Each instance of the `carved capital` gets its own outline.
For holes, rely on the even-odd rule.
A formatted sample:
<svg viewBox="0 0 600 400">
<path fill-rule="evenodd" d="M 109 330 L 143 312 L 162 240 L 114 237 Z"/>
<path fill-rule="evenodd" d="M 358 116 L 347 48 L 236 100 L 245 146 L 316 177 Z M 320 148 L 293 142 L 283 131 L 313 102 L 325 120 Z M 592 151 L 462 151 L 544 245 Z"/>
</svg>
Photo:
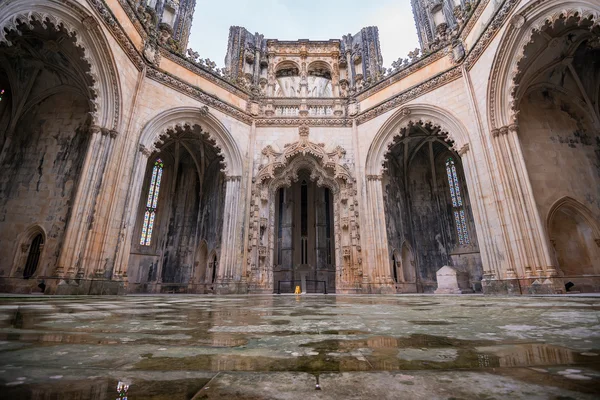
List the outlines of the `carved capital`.
<svg viewBox="0 0 600 400">
<path fill-rule="evenodd" d="M 110 137 L 114 139 L 115 138 L 118 136 L 118 131 L 114 130 L 109 130 L 109 133 Z"/>
<path fill-rule="evenodd" d="M 89 131 L 92 135 L 102 133 L 102 129 L 101 127 L 96 125 L 92 125 L 89 129 Z"/>
<path fill-rule="evenodd" d="M 232 182 L 239 181 L 237 182 L 241 181 L 241 176 L 237 175 L 226 175 L 225 177 L 225 181 L 227 182 L 234 181 Z"/>
<path fill-rule="evenodd" d="M 467 143 L 463 145 L 458 151 L 459 156 L 463 157 L 469 150 L 470 148 L 469 143 Z"/>
<path fill-rule="evenodd" d="M 366 176 L 367 180 L 372 181 L 381 181 L 383 177 L 382 175 L 368 175 Z"/>
<path fill-rule="evenodd" d="M 518 124 L 514 123 L 508 126 L 508 130 L 509 132 L 513 132 L 518 133 Z"/>
<path fill-rule="evenodd" d="M 141 143 L 139 146 L 139 150 L 145 157 L 149 157 L 152 153 L 152 151 L 143 145 Z"/>
</svg>

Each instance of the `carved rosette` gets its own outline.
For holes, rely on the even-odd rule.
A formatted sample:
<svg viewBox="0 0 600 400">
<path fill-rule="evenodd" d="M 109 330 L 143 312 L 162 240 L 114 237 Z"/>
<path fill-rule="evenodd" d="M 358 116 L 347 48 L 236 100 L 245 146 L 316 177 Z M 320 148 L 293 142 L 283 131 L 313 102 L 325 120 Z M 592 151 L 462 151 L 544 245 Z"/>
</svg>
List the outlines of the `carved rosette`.
<svg viewBox="0 0 600 400">
<path fill-rule="evenodd" d="M 268 145 L 262 150 L 263 162 L 253 180 L 253 184 L 250 213 L 247 271 L 250 290 L 257 291 L 270 291 L 273 287 L 273 276 L 275 241 L 275 194 L 280 187 L 287 187 L 297 181 L 301 170 L 310 171 L 310 179 L 320 186 L 328 187 L 333 195 L 334 214 L 333 219 L 335 246 L 336 274 L 336 285 L 338 289 L 357 288 L 360 283 L 361 268 L 360 228 L 357 195 L 355 180 L 352 176 L 349 169 L 343 162 L 346 153 L 344 149 L 338 146 L 330 151 L 326 150 L 324 144 L 310 141 L 309 136 L 310 130 L 308 126 L 302 125 L 299 129 L 298 141 L 286 144 L 281 152 Z"/>
</svg>

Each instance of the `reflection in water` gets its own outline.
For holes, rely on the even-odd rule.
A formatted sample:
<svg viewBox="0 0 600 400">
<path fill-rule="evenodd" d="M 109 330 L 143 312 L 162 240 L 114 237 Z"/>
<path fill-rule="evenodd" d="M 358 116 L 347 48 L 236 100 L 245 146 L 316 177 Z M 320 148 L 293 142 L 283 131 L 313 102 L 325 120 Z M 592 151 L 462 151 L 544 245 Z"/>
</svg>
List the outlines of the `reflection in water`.
<svg viewBox="0 0 600 400">
<path fill-rule="evenodd" d="M 120 381 L 119 381 L 117 385 L 117 390 L 118 396 L 116 400 L 127 400 L 127 392 L 128 390 L 130 385 L 124 382 Z"/>
</svg>

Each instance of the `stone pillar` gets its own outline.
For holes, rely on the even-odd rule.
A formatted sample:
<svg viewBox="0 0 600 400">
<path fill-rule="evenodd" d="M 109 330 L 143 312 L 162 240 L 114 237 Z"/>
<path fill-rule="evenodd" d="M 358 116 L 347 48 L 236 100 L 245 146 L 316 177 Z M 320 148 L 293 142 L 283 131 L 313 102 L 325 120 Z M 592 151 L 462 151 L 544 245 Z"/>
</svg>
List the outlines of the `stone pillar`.
<svg viewBox="0 0 600 400">
<path fill-rule="evenodd" d="M 78 269 L 86 267 L 81 264 L 89 233 L 93 223 L 94 208 L 106 162 L 106 156 L 113 140 L 109 135 L 110 131 L 93 125 L 90 129 L 91 136 L 81 173 L 74 202 L 60 255 L 55 272 L 56 276 L 62 278 L 74 278 Z"/>
<path fill-rule="evenodd" d="M 113 272 L 113 279 L 120 279 L 127 275 L 127 267 L 132 240 L 139 239 L 132 237 L 138 215 L 138 210 L 141 199 L 141 193 L 145 176 L 145 172 L 150 155 L 155 151 L 153 148 L 148 148 L 143 145 L 139 145 L 139 150 L 136 155 L 132 172 L 130 189 L 125 202 L 125 215 L 121 229 L 120 234 L 122 238 L 122 243 L 115 257 L 115 266 Z"/>
<path fill-rule="evenodd" d="M 393 280 L 390 275 L 388 242 L 387 237 L 385 212 L 383 194 L 382 175 L 367 175 L 366 187 L 367 199 L 367 209 L 369 213 L 369 225 L 371 226 L 370 249 L 368 258 L 371 266 L 370 276 L 371 284 L 375 284 L 379 292 L 395 292 Z"/>
<path fill-rule="evenodd" d="M 238 225 L 238 216 L 240 211 L 239 202 L 241 191 L 241 176 L 225 176 L 226 185 L 223 215 L 223 228 L 221 242 L 221 252 L 218 274 L 219 292 L 226 292 L 236 291 L 235 287 L 227 287 L 229 283 L 237 282 L 238 284 L 241 277 L 241 268 L 237 268 L 239 263 L 237 262 L 241 254 L 239 241 L 240 233 Z"/>
<path fill-rule="evenodd" d="M 293 219 L 295 203 L 294 199 L 293 190 L 292 188 L 282 188 L 284 191 L 284 197 L 282 217 L 282 236 L 281 245 L 282 247 L 280 264 L 281 268 L 289 271 L 293 271 Z M 294 280 L 293 272 L 290 272 L 289 278 Z M 275 201 L 278 201 L 277 197 Z"/>
<path fill-rule="evenodd" d="M 349 88 L 354 88 L 354 78 L 355 72 L 354 65 L 352 59 L 351 53 L 351 49 L 346 49 L 345 54 L 347 61 L 347 72 L 349 84 Z"/>
<path fill-rule="evenodd" d="M 508 231 L 513 263 L 509 267 L 503 278 L 546 277 L 556 276 L 556 272 L 552 264 L 549 247 L 538 210 L 534 199 L 528 174 L 518 138 L 518 128 L 515 123 L 492 131 L 493 139 L 500 176 L 503 188 L 505 208 L 505 221 L 510 224 Z"/>
<path fill-rule="evenodd" d="M 485 219 L 485 207 L 483 201 L 479 183 L 473 153 L 470 149 L 470 145 L 467 143 L 458 150 L 458 153 L 461 158 L 463 170 L 469 195 L 469 201 L 473 215 L 477 235 L 478 245 L 482 259 L 484 280 L 498 276 L 500 272 L 496 263 L 492 263 L 489 253 L 489 248 L 492 241 L 490 236 L 489 225 Z"/>
<path fill-rule="evenodd" d="M 301 61 L 300 82 L 300 97 L 302 98 L 306 98 L 308 94 L 308 90 L 307 69 L 307 59 L 306 55 L 302 55 L 301 57 L 302 63 Z"/>
</svg>

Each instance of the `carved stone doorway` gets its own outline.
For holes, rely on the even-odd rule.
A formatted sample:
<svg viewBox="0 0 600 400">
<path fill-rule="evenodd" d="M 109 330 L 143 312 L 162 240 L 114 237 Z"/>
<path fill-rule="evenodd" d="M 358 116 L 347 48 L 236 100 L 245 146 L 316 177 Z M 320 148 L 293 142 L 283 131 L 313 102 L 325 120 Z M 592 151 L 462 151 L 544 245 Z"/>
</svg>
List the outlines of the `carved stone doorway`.
<svg viewBox="0 0 600 400">
<path fill-rule="evenodd" d="M 329 152 L 324 149 L 324 144 L 309 142 L 308 137 L 308 127 L 302 125 L 299 130 L 300 136 L 298 141 L 286 145 L 281 153 L 268 146 L 262 152 L 266 164 L 261 165 L 255 178 L 252 198 L 247 273 L 249 292 L 273 293 L 277 291 L 277 280 L 294 281 L 310 280 L 327 281 L 327 292 L 357 292 L 361 290 L 362 274 L 362 264 L 359 221 L 354 179 L 346 165 L 342 164 L 345 152 L 340 146 Z M 305 213 L 305 231 L 302 225 L 304 211 Z M 316 292 L 323 292 L 323 286 L 318 286 Z M 305 204 L 303 209 L 303 191 Z"/>
<path fill-rule="evenodd" d="M 335 291 L 335 246 L 333 236 L 333 199 L 332 190 L 328 187 L 319 187 L 316 182 L 311 181 L 309 170 L 302 170 L 299 174 L 298 180 L 288 188 L 279 188 L 275 194 L 275 250 L 273 271 L 274 291 L 291 291 L 296 286 L 301 286 L 303 291 L 314 292 Z"/>
</svg>

